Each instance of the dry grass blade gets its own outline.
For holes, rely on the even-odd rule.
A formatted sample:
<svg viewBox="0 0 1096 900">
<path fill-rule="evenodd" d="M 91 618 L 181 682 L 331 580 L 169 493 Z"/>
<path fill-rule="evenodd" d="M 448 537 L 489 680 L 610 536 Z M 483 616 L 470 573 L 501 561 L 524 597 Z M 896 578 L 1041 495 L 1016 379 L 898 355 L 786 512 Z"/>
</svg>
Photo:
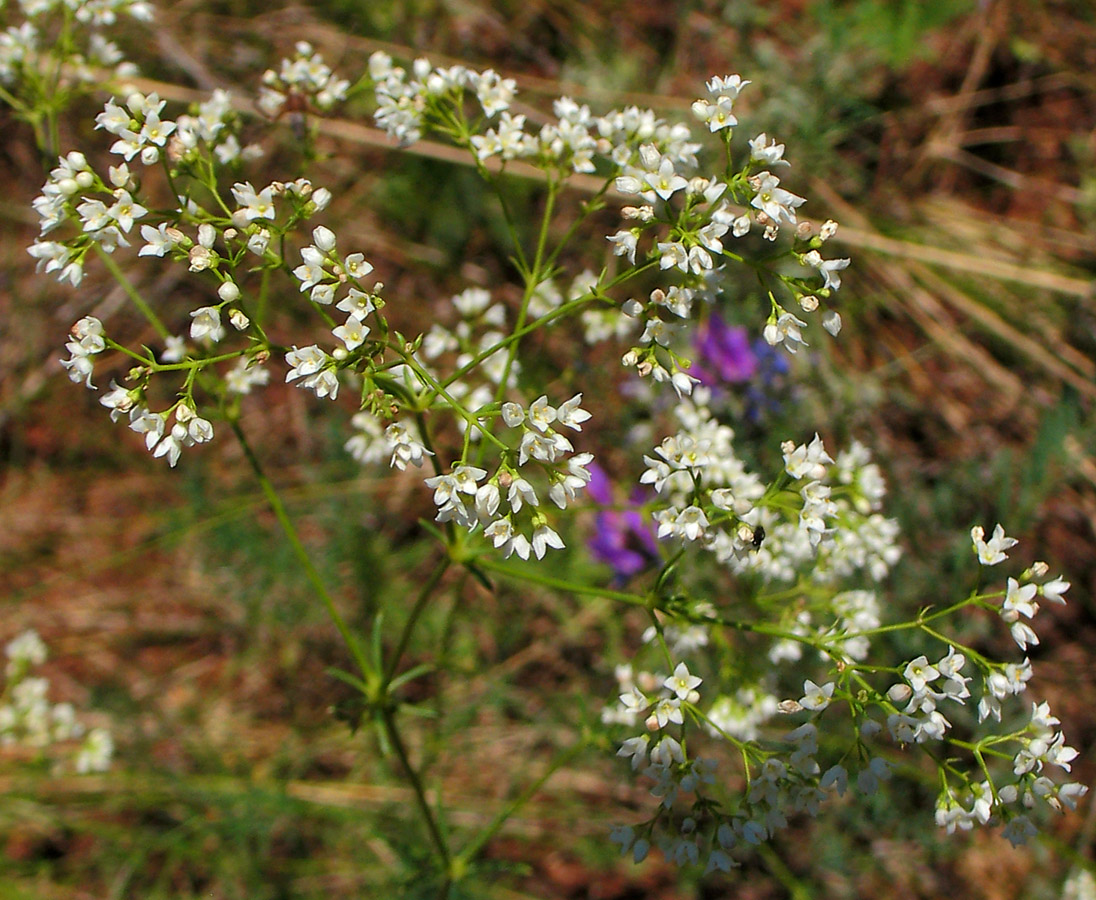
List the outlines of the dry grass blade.
<svg viewBox="0 0 1096 900">
<path fill-rule="evenodd" d="M 903 264 L 871 268 L 879 280 L 892 286 L 911 315 L 929 335 L 958 359 L 969 361 L 999 391 L 1010 397 L 1018 397 L 1023 389 L 1018 378 L 993 359 L 991 355 L 959 332 L 959 324 L 941 305 L 945 301 L 957 312 L 1007 343 L 1055 379 L 1067 384 L 1087 396 L 1096 397 L 1096 384 L 1092 380 L 1096 367 L 1088 358 L 1076 351 L 1064 354 L 1058 350 L 1059 340 L 1053 352 L 1043 343 L 1029 336 L 982 303 L 935 273 L 926 264 L 940 265 L 974 274 L 993 275 L 1001 281 L 1014 280 L 1076 296 L 1090 297 L 1093 291 L 1092 283 L 996 259 L 992 253 L 963 254 L 886 238 L 872 231 L 869 221 L 846 204 L 826 185 L 817 182 L 814 187 L 839 214 L 840 218 L 854 223 L 854 228 L 843 228 L 838 234 L 839 239 L 866 249 L 901 257 Z"/>
</svg>

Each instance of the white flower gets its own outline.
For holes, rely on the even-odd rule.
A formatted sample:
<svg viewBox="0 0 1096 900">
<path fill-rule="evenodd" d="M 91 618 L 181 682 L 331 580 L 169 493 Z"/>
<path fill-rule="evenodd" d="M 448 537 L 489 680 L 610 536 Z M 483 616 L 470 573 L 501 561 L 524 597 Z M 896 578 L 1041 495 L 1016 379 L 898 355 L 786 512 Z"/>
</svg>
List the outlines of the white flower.
<svg viewBox="0 0 1096 900">
<path fill-rule="evenodd" d="M 1039 587 L 1039 592 L 1047 601 L 1059 604 L 1066 603 L 1062 596 L 1070 587 L 1070 583 L 1060 578 L 1047 582 Z"/>
<path fill-rule="evenodd" d="M 546 396 L 541 396 L 530 405 L 527 420 L 529 425 L 542 433 L 547 433 L 552 422 L 556 420 L 557 413 L 556 409 L 548 404 Z"/>
<path fill-rule="evenodd" d="M 795 209 L 804 203 L 806 199 L 779 187 L 780 180 L 768 172 L 762 172 L 750 179 L 758 192 L 751 201 L 751 205 L 765 213 L 777 226 L 782 221 L 792 225 L 797 224 Z"/>
<path fill-rule="evenodd" d="M 300 289 L 301 293 L 310 289 L 326 278 L 327 274 L 323 267 L 326 260 L 324 254 L 312 245 L 301 249 L 303 264 L 294 269 L 293 274 L 301 283 Z"/>
<path fill-rule="evenodd" d="M 222 324 L 219 308 L 206 306 L 195 310 L 190 315 L 192 319 L 190 331 L 190 337 L 196 341 L 202 340 L 211 343 L 216 343 L 224 337 L 226 332 Z"/>
<path fill-rule="evenodd" d="M 240 207 L 238 211 L 244 220 L 249 222 L 260 219 L 267 220 L 275 218 L 272 187 L 267 187 L 258 193 L 249 182 L 233 184 L 232 191 L 233 195 Z"/>
<path fill-rule="evenodd" d="M 702 679 L 690 673 L 687 665 L 683 662 L 679 662 L 672 675 L 665 679 L 664 687 L 673 692 L 680 700 L 688 702 L 695 702 L 695 689 L 702 683 Z"/>
<path fill-rule="evenodd" d="M 531 549 L 530 541 L 523 535 L 514 530 L 511 520 L 507 517 L 495 521 L 484 529 L 484 536 L 492 540 L 494 547 L 503 551 L 504 557 L 508 558 L 515 553 L 523 560 L 528 560 Z"/>
<path fill-rule="evenodd" d="M 424 445 L 419 441 L 417 432 L 412 432 L 409 427 L 399 422 L 393 422 L 385 431 L 385 438 L 391 450 L 391 456 L 390 465 L 403 471 L 409 463 L 418 467 L 422 466 L 424 456 L 434 456 L 433 452 L 426 449 Z"/>
<path fill-rule="evenodd" d="M 370 332 L 370 328 L 355 316 L 351 315 L 347 319 L 344 325 L 338 326 L 332 330 L 333 335 L 344 343 L 347 351 L 353 351 L 362 345 Z"/>
<path fill-rule="evenodd" d="M 762 133 L 747 142 L 751 149 L 751 158 L 756 161 L 768 166 L 791 165 L 783 157 L 785 144 L 777 144 L 774 140 L 770 140 L 766 133 Z"/>
<path fill-rule="evenodd" d="M 636 232 L 631 230 L 623 230 L 607 237 L 608 240 L 614 244 L 613 253 L 618 256 L 626 256 L 631 264 L 635 264 L 635 258 L 637 247 L 638 238 Z"/>
<path fill-rule="evenodd" d="M 1038 586 L 1034 584 L 1019 585 L 1016 579 L 1008 577 L 1006 595 L 1002 605 L 1001 615 L 1007 622 L 1015 622 L 1018 615 L 1022 615 L 1027 618 L 1033 618 L 1038 609 L 1038 603 L 1033 601 L 1038 591 Z"/>
<path fill-rule="evenodd" d="M 997 524 L 991 538 L 988 542 L 984 540 L 985 530 L 980 526 L 972 527 L 971 534 L 975 550 L 981 564 L 987 566 L 995 565 L 1008 558 L 1004 551 L 1016 545 L 1018 541 L 1005 535 L 1002 524 Z"/>
<path fill-rule="evenodd" d="M 645 174 L 643 180 L 654 192 L 664 200 L 668 200 L 675 193 L 687 187 L 688 181 L 680 175 L 676 174 L 672 160 L 668 157 L 662 157 L 657 172 L 650 172 Z"/>
<path fill-rule="evenodd" d="M 95 728 L 89 732 L 75 760 L 76 771 L 81 774 L 107 771 L 110 766 L 114 750 L 114 745 L 111 735 L 105 728 Z"/>
<path fill-rule="evenodd" d="M 821 711 L 827 708 L 831 701 L 835 686 L 833 682 L 829 682 L 824 685 L 820 686 L 809 680 L 804 681 L 804 696 L 799 700 L 799 704 L 805 709 L 816 711 Z"/>
<path fill-rule="evenodd" d="M 816 433 L 810 444 L 796 446 L 792 441 L 786 441 L 782 443 L 781 448 L 784 458 L 786 470 L 790 476 L 797 479 L 808 478 L 819 480 L 826 478 L 826 464 L 833 464 L 834 460 L 826 453 L 821 437 Z"/>
<path fill-rule="evenodd" d="M 288 382 L 318 373 L 327 361 L 327 355 L 316 345 L 310 345 L 299 349 L 295 347 L 287 353 L 285 358 L 287 363 L 291 368 L 284 379 Z"/>
<path fill-rule="evenodd" d="M 823 277 L 824 281 L 823 289 L 838 290 L 841 284 L 839 272 L 850 266 L 851 260 L 846 258 L 842 259 L 824 260 L 817 250 L 812 250 L 804 255 L 803 262 L 807 265 L 818 270 Z"/>
<path fill-rule="evenodd" d="M 777 319 L 766 324 L 763 330 L 763 338 L 772 346 L 783 344 L 789 353 L 796 353 L 799 345 L 808 346 L 806 342 L 802 337 L 800 329 L 805 328 L 807 323 L 799 319 L 791 313 L 783 312 Z"/>
<path fill-rule="evenodd" d="M 155 228 L 149 225 L 142 225 L 140 231 L 141 235 L 147 243 L 138 253 L 139 257 L 150 255 L 161 257 L 178 245 L 179 239 L 183 236 L 175 229 L 169 229 L 165 223 L 161 223 Z"/>
<path fill-rule="evenodd" d="M 1029 839 L 1037 834 L 1037 830 L 1028 817 L 1024 815 L 1019 815 L 1006 823 L 1001 834 L 1015 847 L 1026 844 Z"/>
<path fill-rule="evenodd" d="M 532 539 L 532 548 L 537 559 L 542 559 L 545 553 L 548 548 L 562 549 L 565 546 L 563 541 L 557 533 L 550 527 L 546 524 L 541 524 L 534 531 Z"/>
<path fill-rule="evenodd" d="M 922 655 L 908 663 L 902 675 L 918 695 L 925 690 L 928 683 L 934 681 L 940 677 L 940 672 L 928 662 L 926 657 Z"/>
</svg>

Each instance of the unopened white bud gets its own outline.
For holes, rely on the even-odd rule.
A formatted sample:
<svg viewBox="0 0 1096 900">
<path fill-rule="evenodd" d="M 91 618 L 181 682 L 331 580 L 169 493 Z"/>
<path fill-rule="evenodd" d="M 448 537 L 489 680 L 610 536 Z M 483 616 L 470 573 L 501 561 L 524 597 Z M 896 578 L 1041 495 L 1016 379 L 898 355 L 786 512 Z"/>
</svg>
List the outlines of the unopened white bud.
<svg viewBox="0 0 1096 900">
<path fill-rule="evenodd" d="M 317 226 L 313 231 L 313 240 L 316 247 L 325 253 L 333 250 L 336 245 L 336 236 L 332 231 L 324 226 Z"/>
<path fill-rule="evenodd" d="M 232 281 L 225 281 L 219 287 L 217 293 L 220 299 L 226 302 L 231 302 L 237 300 L 240 295 L 240 290 L 236 284 Z"/>
<path fill-rule="evenodd" d="M 899 703 L 907 701 L 912 695 L 912 689 L 909 684 L 901 683 L 896 683 L 887 691 L 887 696 L 892 702 Z"/>
</svg>

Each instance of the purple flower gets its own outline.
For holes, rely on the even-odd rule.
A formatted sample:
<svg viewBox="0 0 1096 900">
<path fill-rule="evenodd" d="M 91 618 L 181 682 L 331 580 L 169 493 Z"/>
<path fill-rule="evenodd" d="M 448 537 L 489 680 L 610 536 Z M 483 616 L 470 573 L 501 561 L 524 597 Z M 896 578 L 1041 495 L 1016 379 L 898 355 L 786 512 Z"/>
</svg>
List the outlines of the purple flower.
<svg viewBox="0 0 1096 900">
<path fill-rule="evenodd" d="M 718 314 L 713 312 L 697 330 L 694 345 L 697 361 L 692 371 L 706 386 L 739 383 L 750 380 L 757 373 L 758 361 L 750 342 L 746 327 L 728 325 Z"/>
<path fill-rule="evenodd" d="M 746 391 L 747 416 L 751 421 L 760 422 L 768 413 L 777 412 L 781 407 L 778 397 L 784 390 L 784 378 L 790 370 L 787 355 L 775 347 L 770 346 L 762 337 L 754 341 L 753 350 L 757 364 L 756 378 Z"/>
<path fill-rule="evenodd" d="M 650 526 L 637 509 L 622 510 L 605 510 L 598 513 L 595 519 L 594 534 L 588 542 L 588 546 L 594 558 L 609 565 L 619 580 L 623 580 L 647 567 L 658 558 L 658 543 Z M 606 473 L 595 462 L 588 467 L 592 477 L 587 487 L 588 494 L 599 504 L 610 505 L 613 501 L 612 485 Z M 637 504 L 642 500 L 634 495 L 630 503 Z"/>
</svg>

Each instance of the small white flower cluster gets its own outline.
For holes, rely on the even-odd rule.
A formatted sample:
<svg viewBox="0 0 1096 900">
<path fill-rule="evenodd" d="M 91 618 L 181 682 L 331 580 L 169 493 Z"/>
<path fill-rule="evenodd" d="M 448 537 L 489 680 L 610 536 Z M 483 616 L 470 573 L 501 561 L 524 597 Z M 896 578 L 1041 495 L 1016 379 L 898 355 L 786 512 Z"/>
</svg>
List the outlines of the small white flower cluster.
<svg viewBox="0 0 1096 900">
<path fill-rule="evenodd" d="M 406 70 L 393 64 L 391 57 L 378 50 L 369 59 L 369 72 L 374 82 L 377 107 L 374 117 L 378 125 L 405 147 L 420 139 L 424 130 L 430 126 L 431 118 L 451 104 L 462 104 L 466 89 L 474 94 L 487 118 L 493 118 L 508 109 L 516 93 L 516 85 L 513 79 L 504 78 L 492 70 L 478 72 L 460 65 L 445 68 L 433 67 L 429 61 L 421 58 L 414 61 L 410 75 Z"/>
<path fill-rule="evenodd" d="M 23 746 L 40 752 L 56 744 L 65 744 L 85 738 L 74 750 L 73 768 L 79 773 L 100 772 L 109 769 L 113 752 L 113 742 L 109 732 L 103 728 L 86 729 L 78 720 L 74 707 L 69 703 L 51 704 L 48 699 L 49 679 L 29 676 L 32 668 L 45 662 L 48 650 L 36 631 L 29 630 L 8 642 L 5 648 L 7 659 L 4 690 L 0 695 L 0 747 Z"/>
<path fill-rule="evenodd" d="M 345 443 L 345 448 L 355 460 L 364 465 L 379 463 L 387 459 L 392 467 L 404 472 L 409 464 L 421 468 L 426 457 L 435 455 L 423 445 L 417 425 L 413 422 L 396 421 L 385 427 L 377 417 L 370 412 L 362 411 L 353 416 L 352 423 L 357 432 Z"/>
<path fill-rule="evenodd" d="M 739 75 L 735 74 L 724 77 L 716 76 L 706 83 L 709 97 L 696 100 L 691 107 L 696 117 L 708 125 L 710 131 L 714 133 L 738 124 L 738 119 L 733 113 L 733 105 L 742 89 L 752 82 L 741 79 Z"/>
<path fill-rule="evenodd" d="M 350 81 L 338 78 L 309 43 L 302 41 L 295 44 L 295 56 L 291 59 L 283 59 L 278 70 L 267 70 L 262 77 L 262 85 L 257 103 L 262 112 L 273 118 L 285 113 L 298 113 L 307 111 L 310 107 L 323 112 L 330 111 L 337 103 L 346 99 Z"/>
<path fill-rule="evenodd" d="M 119 139 L 110 147 L 110 152 L 122 156 L 127 163 L 138 157 L 145 166 L 155 165 L 160 159 L 169 138 L 176 129 L 176 122 L 169 120 L 161 120 L 160 115 L 167 103 L 154 93 L 147 96 L 135 92 L 126 98 L 124 107 L 114 102 L 113 98 L 108 101 L 103 112 L 97 116 L 97 128 L 102 128 Z"/>
<path fill-rule="evenodd" d="M 650 790 L 660 810 L 642 826 L 615 827 L 610 838 L 638 862 L 647 856 L 653 841 L 667 859 L 678 865 L 705 863 L 705 871 L 727 871 L 741 864 L 732 852 L 760 844 L 788 825 L 788 818 L 795 814 L 817 815 L 822 801 L 831 793 L 843 794 L 847 790 L 848 772 L 838 764 L 823 773 L 818 761 L 817 727 L 809 721 L 787 734 L 778 749 L 756 745 L 757 726 L 777 711 L 775 697 L 740 692 L 740 699 L 753 709 L 764 705 L 765 712 L 741 711 L 732 721 L 735 730 L 722 727 L 728 716 L 729 699 L 721 696 L 707 714 L 699 709 L 701 679 L 680 661 L 670 677 L 644 671 L 634 674 L 630 666 L 618 667 L 616 674 L 621 693 L 617 704 L 603 711 L 603 722 L 633 727 L 642 721 L 645 732 L 622 740 L 617 755 L 630 760 L 631 768 L 654 782 Z M 715 777 L 716 760 L 689 754 L 694 740 L 686 740 L 689 724 L 695 720 L 711 736 L 730 740 L 741 752 L 752 771 L 748 790 L 743 796 L 729 797 Z M 886 760 L 876 757 L 867 762 L 855 780 L 861 793 L 872 794 L 891 774 Z M 808 681 L 798 708 L 826 709 L 834 691 L 833 683 L 820 687 Z M 690 795 L 694 797 L 681 817 L 675 809 L 688 801 Z"/>
<path fill-rule="evenodd" d="M 120 13 L 144 23 L 153 20 L 153 6 L 143 0 L 22 0 L 17 7 L 27 19 L 18 25 L 9 25 L 0 35 L 0 82 L 9 87 L 16 96 L 20 95 L 23 80 L 35 85 L 48 70 L 61 74 L 60 87 L 71 92 L 76 87 L 84 91 L 101 87 L 104 80 L 104 70 L 110 70 L 110 77 L 117 79 L 132 78 L 138 74 L 137 66 L 125 60 L 122 50 L 97 29 L 114 26 Z M 58 40 L 63 21 L 72 19 L 85 27 L 69 30 L 65 40 Z"/>
<path fill-rule="evenodd" d="M 690 141 L 688 129 L 682 124 L 668 124 L 652 111 L 632 106 L 596 117 L 587 106 L 563 96 L 552 103 L 556 121 L 542 124 L 538 131 L 527 130 L 527 116 L 508 111 L 516 93 L 516 83 L 490 70 L 481 73 L 463 66 L 433 67 L 427 59 L 414 60 L 410 73 L 395 64 L 388 55 L 377 51 L 369 60 L 370 75 L 375 83 L 377 124 L 403 145 L 410 145 L 432 130 L 453 138 L 469 147 L 480 162 L 496 157 L 504 161 L 523 159 L 543 169 L 562 174 L 595 172 L 595 157 L 603 157 L 619 168 L 633 160 L 640 142 L 654 143 L 670 158 L 695 166 L 698 145 Z M 466 96 L 474 95 L 488 121 L 498 119 L 481 133 L 454 134 L 453 120 L 462 118 Z"/>
<path fill-rule="evenodd" d="M 275 182 L 257 191 L 249 182 L 238 182 L 231 187 L 237 206 L 228 220 L 187 197 L 168 219 L 139 227 L 144 243 L 137 256 L 167 258 L 186 264 L 189 272 L 213 277 L 219 302 L 190 311 L 189 339 L 198 349 L 192 352 L 183 337 L 167 336 L 159 365 L 152 357 L 129 374 L 140 385 L 126 390 L 116 385 L 101 399 L 115 420 L 128 412 L 130 428 L 145 435 L 147 449 L 175 466 L 183 448 L 211 440 L 214 431 L 209 420 L 197 413 L 193 375 L 187 379 L 182 400 L 163 412 L 152 412 L 146 407 L 145 390 L 158 365 L 192 371 L 203 366 L 208 351 L 227 337 L 228 325 L 240 332 L 251 331 L 251 319 L 243 309 L 245 297 L 232 271 L 248 252 L 260 258 L 263 267 L 283 267 L 281 257 L 270 250 L 271 237 L 326 208 L 332 196 L 325 188 L 314 189 L 306 178 L 287 183 Z M 73 152 L 62 158 L 35 203 L 44 235 L 68 220 L 80 226 L 80 235 L 63 242 L 38 240 L 29 251 L 47 271 L 60 271 L 60 277 L 77 285 L 82 277 L 82 262 L 94 241 L 107 251 L 129 244 L 126 235 L 149 212 L 131 193 L 137 183 L 125 162 L 110 169 L 109 185 L 93 171 L 82 154 Z M 161 150 L 170 139 L 170 159 L 187 170 L 198 154 L 214 165 L 225 165 L 234 155 L 224 151 L 232 135 L 228 94 L 219 91 L 192 116 L 180 118 L 179 124 L 159 118 L 165 102 L 152 95 L 131 94 L 123 107 L 110 100 L 98 118 L 98 126 L 119 137 L 111 150 L 129 158 L 138 155 L 147 166 L 159 160 Z M 334 303 L 336 288 L 349 281 L 348 292 L 336 306 L 349 314 L 346 323 L 332 330 L 342 344 L 329 356 L 315 346 L 289 350 L 290 371 L 287 379 L 334 399 L 339 386 L 333 367 L 362 345 L 370 330 L 363 321 L 381 303 L 375 294 L 355 286 L 373 268 L 358 254 L 336 255 L 334 233 L 322 226 L 314 230 L 315 244 L 303 251 L 318 273 L 310 295 L 318 303 Z M 65 365 L 73 379 L 92 387 L 93 355 L 105 348 L 102 324 L 89 316 L 76 324 Z M 220 354 L 219 360 L 240 357 L 225 376 L 224 392 L 240 396 L 269 381 L 267 349 L 258 348 Z M 88 195 L 91 191 L 109 192 L 112 206 Z M 181 223 L 198 221 L 196 238 L 185 233 Z M 288 221 L 283 226 L 278 219 L 280 201 Z"/>
<path fill-rule="evenodd" d="M 231 95 L 227 90 L 215 89 L 209 99 L 192 107 L 192 114 L 181 114 L 175 121 L 176 128 L 167 145 L 167 151 L 170 158 L 178 160 L 191 160 L 196 158 L 199 146 L 203 144 L 212 149 L 216 160 L 223 166 L 238 160 L 245 161 L 254 159 L 262 155 L 261 147 L 254 144 L 241 147 L 237 133 L 238 129 Z"/>
<path fill-rule="evenodd" d="M 1050 567 L 1041 561 L 1033 564 L 1022 576 L 1023 584 L 1011 576 L 1007 580 L 1007 586 L 999 613 L 1002 619 L 1010 625 L 1010 632 L 1017 645 L 1023 650 L 1039 644 L 1039 639 L 1032 627 L 1022 619 L 1032 620 L 1040 608 L 1037 597 L 1042 597 L 1048 602 L 1064 606 L 1065 601 L 1062 595 L 1069 589 L 1070 583 L 1059 577 L 1038 583 L 1027 579 L 1045 579 Z M 985 530 L 980 526 L 972 527 L 971 535 L 975 552 L 982 566 L 994 566 L 1008 559 L 1006 552 L 1018 543 L 1016 539 L 1006 536 L 1002 524 L 997 524 L 989 540 L 985 540 Z"/>
<path fill-rule="evenodd" d="M 146 449 L 152 452 L 154 458 L 166 457 L 170 467 L 174 467 L 178 462 L 182 449 L 212 440 L 214 434 L 212 423 L 197 414 L 193 408 L 181 401 L 172 408 L 161 412 L 152 412 L 143 406 L 135 404 L 129 408 L 130 429 L 145 436 Z M 107 394 L 101 402 L 109 407 L 108 400 L 114 401 L 114 394 Z M 176 420 L 169 429 L 167 424 L 173 412 Z M 120 405 L 112 408 L 121 409 Z"/>
<path fill-rule="evenodd" d="M 371 330 L 364 320 L 378 308 L 380 284 L 367 291 L 361 289 L 359 280 L 372 272 L 373 267 L 360 252 L 343 256 L 337 252 L 337 238 L 331 230 L 318 225 L 313 232 L 313 244 L 301 250 L 302 263 L 293 272 L 302 293 L 308 291 L 312 302 L 324 306 L 335 304 L 335 308 L 347 314 L 345 322 L 332 329 L 333 336 L 342 342 L 329 355 L 314 344 L 301 348 L 295 347 L 286 354 L 286 362 L 290 367 L 285 381 L 296 381 L 299 387 L 313 390 L 318 397 L 336 399 L 339 385 L 335 369 L 364 345 Z M 344 285 L 349 285 L 345 296 L 337 299 L 337 290 Z"/>
<path fill-rule="evenodd" d="M 526 407 L 510 400 L 502 405 L 501 417 L 507 428 L 521 430 L 519 446 L 506 449 L 502 464 L 489 479 L 485 469 L 463 464 L 456 466 L 450 473 L 427 478 L 424 482 L 433 489 L 438 521 L 453 521 L 471 531 L 482 525 L 484 535 L 506 558 L 516 553 L 521 559 L 543 558 L 549 548 L 562 549 L 565 544 L 541 507 L 544 486 L 537 492 L 536 481 L 547 481 L 547 497 L 560 509 L 566 509 L 592 478 L 587 467 L 594 457 L 588 453 L 575 454 L 572 443 L 553 426 L 562 426 L 578 431 L 591 414 L 580 407 L 581 393 L 557 407 L 550 406 L 545 395 Z"/>
<path fill-rule="evenodd" d="M 674 338 L 690 315 L 694 296 L 711 297 L 731 270 L 725 263 L 725 240 L 748 235 L 754 221 L 764 227 L 764 238 L 774 242 L 783 224 L 794 228 L 796 244 L 790 254 L 815 274 L 809 277 L 780 276 L 806 314 L 816 311 L 820 304 L 819 297 L 828 297 L 841 286 L 840 272 L 850 264 L 848 259 L 824 260 L 818 250 L 836 231 L 838 225 L 830 220 L 818 230 L 797 220 L 796 211 L 806 200 L 784 189 L 770 168 L 789 165 L 783 158 L 784 147 L 762 133 L 749 142 L 751 151 L 741 170 L 724 181 L 698 175 L 695 155 L 689 151 L 677 157 L 655 143 L 642 143 L 614 183 L 619 192 L 641 198 L 643 205 L 623 209 L 624 217 L 636 223 L 607 237 L 615 253 L 634 265 L 638 257 L 657 261 L 662 272 L 676 274 L 680 283 L 661 286 L 645 304 L 632 299 L 623 304 L 623 313 L 645 322 L 640 342 L 623 356 L 624 365 L 673 384 L 679 395 L 689 393 L 694 382 L 682 369 L 687 365 L 674 351 Z M 730 153 L 730 128 L 738 122 L 732 105 L 746 82 L 734 75 L 709 81 L 709 98 L 694 103 L 694 113 L 714 131 L 723 134 Z M 766 341 L 794 353 L 806 343 L 802 331 L 808 323 L 782 307 L 770 293 L 772 311 L 763 332 Z M 829 309 L 820 316 L 823 327 L 836 336 L 842 323 L 838 312 Z M 649 232 L 654 235 L 651 248 L 641 253 L 641 241 Z"/>
<path fill-rule="evenodd" d="M 112 381 L 110 390 L 100 398 L 101 404 L 110 410 L 111 419 L 116 421 L 124 414 L 128 414 L 130 429 L 145 435 L 146 447 L 157 458 L 166 456 L 172 468 L 177 464 L 182 448 L 209 441 L 213 436 L 213 426 L 208 420 L 200 417 L 192 407 L 181 401 L 171 409 L 158 413 L 151 412 L 141 404 L 142 390 L 126 390 Z M 102 322 L 95 317 L 84 317 L 73 326 L 72 339 L 66 346 L 72 357 L 61 361 L 73 381 L 83 381 L 89 389 L 94 389 L 91 380 L 93 365 L 90 357 L 106 348 Z M 167 422 L 173 411 L 176 423 L 168 431 Z"/>
<path fill-rule="evenodd" d="M 803 660 L 803 647 L 815 647 L 832 674 L 828 680 L 804 680 L 801 697 L 778 702 L 771 691 L 772 670 L 751 687 L 743 687 L 739 671 L 734 696 L 718 695 L 705 712 L 699 704 L 699 678 L 681 661 L 670 678 L 618 666 L 619 701 L 603 710 L 603 722 L 632 729 L 642 722 L 646 733 L 622 737 L 619 754 L 655 781 L 652 790 L 662 810 L 643 825 L 616 829 L 612 838 L 641 860 L 655 844 L 675 863 L 694 864 L 707 858 L 707 871 L 738 865 L 730 850 L 770 838 L 794 811 L 815 814 L 828 793 L 844 794 L 853 775 L 859 792 L 871 795 L 892 775 L 886 747 L 868 757 L 869 741 L 889 738 L 898 748 L 930 747 L 932 760 L 947 758 L 935 820 L 950 833 L 980 824 L 1003 824 L 1003 836 L 1016 845 L 1036 834 L 1032 808 L 1073 809 L 1088 789 L 1080 783 L 1056 784 L 1044 771 L 1050 766 L 1069 771 L 1078 751 L 1068 745 L 1046 703 L 1033 704 L 1030 722 L 1019 730 L 994 733 L 1005 699 L 1025 693 L 1032 671 L 1030 661 L 997 663 L 975 654 L 983 688 L 977 706 L 978 722 L 991 731 L 981 742 L 951 741 L 952 717 L 972 695 L 973 676 L 965 673 L 969 654 L 952 642 L 935 662 L 923 654 L 899 667 L 900 680 L 878 693 L 868 683 L 879 667 L 858 668 L 882 622 L 879 601 L 871 590 L 832 591 L 832 585 L 862 570 L 874 582 L 882 578 L 899 553 L 890 541 L 845 559 L 833 553 L 846 529 L 855 531 L 875 516 L 886 486 L 864 447 L 858 444 L 833 460 L 817 435 L 806 444 L 783 443 L 784 477 L 795 480 L 799 490 L 764 488 L 733 458 L 729 439 L 694 402 L 680 404 L 679 415 L 690 427 L 665 440 L 647 460 L 643 478 L 668 504 L 654 512 L 660 536 L 711 549 L 721 531 L 739 542 L 734 561 L 755 560 L 794 530 L 803 534 L 799 544 L 814 551 L 789 565 L 808 600 L 791 606 L 782 619 L 783 636 L 766 622 L 760 632 L 771 636 L 771 661 Z M 1069 582 L 1047 578 L 1048 566 L 1038 562 L 999 592 L 971 596 L 967 604 L 997 610 L 1022 649 L 1037 641 L 1026 622 L 1038 611 L 1037 596 L 1061 604 Z M 724 643 L 713 636 L 722 625 L 718 606 L 701 601 L 684 607 L 686 626 L 671 617 L 643 636 L 671 661 Z M 692 726 L 733 743 L 750 773 L 746 795 L 729 801 L 696 777 L 692 755 L 702 750 Z M 818 761 L 817 736 L 823 712 L 848 704 L 863 765 L 853 774 L 840 763 L 826 767 Z M 787 755 L 762 742 L 764 725 L 776 713 L 811 713 L 812 719 L 786 736 L 792 748 Z M 1016 542 L 999 525 L 988 540 L 980 526 L 972 529 L 973 550 L 983 565 L 999 565 Z M 956 752 L 973 752 L 979 760 L 1011 756 L 1012 783 L 998 783 L 982 763 L 964 769 Z M 768 580 L 788 580 L 781 563 L 759 569 L 743 565 L 735 571 L 764 573 Z M 671 810 L 693 791 L 696 796 L 682 821 Z M 756 541 L 760 500 L 770 534 Z M 780 509 L 785 522 L 773 523 L 771 509 Z M 811 583 L 823 588 L 813 600 Z M 928 634 L 942 640 L 935 624 Z"/>
<path fill-rule="evenodd" d="M 93 372 L 93 356 L 103 351 L 106 347 L 102 322 L 95 317 L 87 316 L 75 323 L 70 331 L 71 339 L 65 345 L 70 354 L 69 358 L 61 361 L 62 366 L 68 371 L 70 379 L 76 383 L 82 382 L 90 389 L 94 389 L 91 380 Z"/>
<path fill-rule="evenodd" d="M 808 568 L 816 581 L 830 583 L 866 570 L 875 582 L 881 580 L 899 557 L 896 523 L 877 514 L 885 490 L 877 467 L 870 463 L 865 447 L 857 443 L 834 464 L 817 435 L 810 443 L 798 446 L 788 441 L 783 446 L 787 476 L 799 482 L 794 494 L 789 488 L 760 505 L 756 504 L 767 492 L 759 477 L 748 471 L 733 450 L 733 430 L 717 423 L 701 400 L 707 399 L 703 390 L 692 401 L 680 403 L 676 414 L 688 427 L 663 441 L 652 456 L 643 457 L 648 467 L 639 482 L 651 485 L 668 504 L 652 512 L 660 538 L 696 542 L 737 573 L 757 572 L 768 581 L 792 582 Z M 849 592 L 843 595 L 843 622 L 825 629 L 838 631 L 856 621 L 861 631 L 877 614 L 874 596 L 867 592 Z M 861 641 L 854 655 L 861 656 L 868 650 Z"/>
</svg>

